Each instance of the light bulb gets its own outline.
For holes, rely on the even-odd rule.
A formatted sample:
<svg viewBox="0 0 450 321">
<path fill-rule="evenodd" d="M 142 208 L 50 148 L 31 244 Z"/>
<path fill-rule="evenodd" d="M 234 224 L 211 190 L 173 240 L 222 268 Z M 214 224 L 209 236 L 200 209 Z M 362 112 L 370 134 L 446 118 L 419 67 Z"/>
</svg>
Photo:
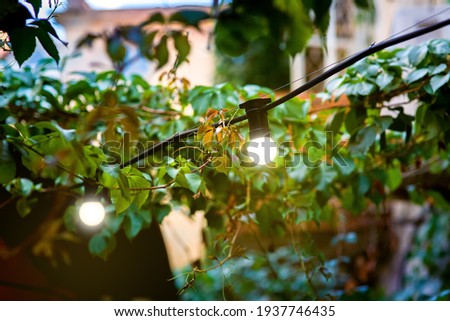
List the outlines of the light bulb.
<svg viewBox="0 0 450 321">
<path fill-rule="evenodd" d="M 95 201 L 88 201 L 90 202 L 85 202 L 80 206 L 79 213 L 79 217 L 82 223 L 88 226 L 93 227 L 100 225 L 104 221 L 106 212 L 104 207 L 102 203 Z"/>
<path fill-rule="evenodd" d="M 265 137 L 260 137 L 252 139 L 249 144 L 247 148 L 247 153 L 252 162 L 258 165 L 265 165 L 270 163 L 274 160 L 277 155 L 277 148 L 276 144 L 270 136 L 263 136 Z"/>
</svg>

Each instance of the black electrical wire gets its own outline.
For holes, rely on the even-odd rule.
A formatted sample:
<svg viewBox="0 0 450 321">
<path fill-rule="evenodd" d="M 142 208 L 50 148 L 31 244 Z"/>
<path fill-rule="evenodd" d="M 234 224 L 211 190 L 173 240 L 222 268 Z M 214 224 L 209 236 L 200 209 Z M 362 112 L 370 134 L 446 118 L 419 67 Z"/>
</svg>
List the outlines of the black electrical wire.
<svg viewBox="0 0 450 321">
<path fill-rule="evenodd" d="M 261 110 L 267 111 L 276 107 L 304 92 L 332 76 L 362 59 L 372 54 L 389 47 L 409 40 L 444 27 L 450 25 L 450 19 L 445 20 L 440 22 L 397 37 L 387 39 L 377 44 L 373 44 L 368 48 L 357 53 L 344 60 L 327 71 L 314 78 L 308 82 L 287 94 L 262 107 Z M 148 157 L 153 153 L 160 151 L 172 143 L 189 137 L 196 134 L 198 128 L 192 129 L 177 133 L 169 138 L 154 145 L 145 150 L 138 155 L 125 162 L 120 164 L 121 169 Z M 247 115 L 245 115 L 226 121 L 227 125 L 235 124 L 243 121 L 247 119 Z M 216 128 L 223 124 L 222 122 L 218 122 L 211 125 Z"/>
</svg>

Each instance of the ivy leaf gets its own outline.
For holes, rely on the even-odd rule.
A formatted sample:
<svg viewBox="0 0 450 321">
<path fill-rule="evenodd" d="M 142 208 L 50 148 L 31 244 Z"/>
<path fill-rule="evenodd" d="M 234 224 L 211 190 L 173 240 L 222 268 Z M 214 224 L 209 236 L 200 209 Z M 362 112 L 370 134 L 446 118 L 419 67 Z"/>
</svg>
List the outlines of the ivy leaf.
<svg viewBox="0 0 450 321">
<path fill-rule="evenodd" d="M 116 212 L 116 214 L 119 214 L 123 212 L 129 208 L 134 198 L 130 197 L 125 197 L 121 191 L 122 190 L 112 189 L 111 188 L 110 193 L 111 200 L 114 205 Z"/>
<path fill-rule="evenodd" d="M 30 3 L 32 5 L 35 15 L 36 19 L 37 18 L 41 7 L 42 7 L 42 0 L 26 0 L 26 2 Z"/>
<path fill-rule="evenodd" d="M 361 96 L 367 96 L 371 94 L 375 89 L 375 85 L 366 81 L 362 81 L 364 82 L 359 82 L 355 85 L 354 86 L 355 87 L 353 92 L 349 93 L 350 94 L 357 94 Z M 348 88 L 351 90 L 351 89 L 349 88 L 354 87 L 352 86 Z"/>
<path fill-rule="evenodd" d="M 108 55 L 114 63 L 115 62 L 123 62 L 125 58 L 127 50 L 122 41 L 119 34 L 116 32 L 110 37 L 108 37 L 107 42 L 107 51 Z"/>
<path fill-rule="evenodd" d="M 424 78 L 428 73 L 428 69 L 424 68 L 420 69 L 415 70 L 409 74 L 408 75 L 406 79 L 406 83 L 409 84 L 410 84 Z"/>
<path fill-rule="evenodd" d="M 114 236 L 115 235 L 106 235 L 103 233 L 99 234 L 97 234 L 92 237 L 89 242 L 89 249 L 90 253 L 103 259 L 106 260 L 107 256 L 115 249 L 116 245 L 116 240 Z"/>
<path fill-rule="evenodd" d="M 167 45 L 167 40 L 168 38 L 165 34 L 161 39 L 159 43 L 155 48 L 155 57 L 158 62 L 158 66 L 157 67 L 158 69 L 165 65 L 168 61 L 169 57 L 169 53 Z"/>
<path fill-rule="evenodd" d="M 294 55 L 303 51 L 314 31 L 314 27 L 309 17 L 308 12 L 305 8 L 302 1 L 292 0 L 275 0 L 274 5 L 276 8 L 283 12 L 289 17 L 288 22 L 287 40 L 286 43 L 289 54 Z"/>
<path fill-rule="evenodd" d="M 436 75 L 431 78 L 430 83 L 433 95 L 437 90 L 449 82 L 450 73 L 447 73 L 445 76 L 441 75 Z"/>
<path fill-rule="evenodd" d="M 101 166 L 102 174 L 100 177 L 100 183 L 104 186 L 108 188 L 110 188 L 118 185 L 119 174 L 120 172 L 119 166 Z"/>
<path fill-rule="evenodd" d="M 144 26 L 153 23 L 165 23 L 165 19 L 162 13 L 160 12 L 155 12 L 155 13 L 151 15 L 149 19 L 139 25 L 143 27 Z"/>
<path fill-rule="evenodd" d="M 365 118 L 366 114 L 366 110 L 359 108 L 353 108 L 346 114 L 345 121 L 345 127 L 350 134 L 354 133 L 360 128 L 364 125 Z"/>
<path fill-rule="evenodd" d="M 342 125 L 344 119 L 345 113 L 345 111 L 340 111 L 333 114 L 333 115 L 329 117 L 325 126 L 325 127 L 327 131 L 331 131 L 333 134 L 337 134 L 339 131 Z"/>
<path fill-rule="evenodd" d="M 142 189 L 147 189 L 151 186 L 150 182 L 140 175 L 132 175 L 128 177 L 130 186 L 131 188 Z M 138 209 L 142 208 L 141 207 L 145 202 L 148 198 L 150 190 L 142 190 L 134 193 L 135 197 L 134 202 Z"/>
<path fill-rule="evenodd" d="M 429 71 L 429 74 L 433 76 L 434 75 L 444 72 L 447 68 L 446 64 L 442 63 L 437 66 L 430 66 L 428 67 Z"/>
<path fill-rule="evenodd" d="M 128 211 L 127 214 L 124 219 L 123 226 L 124 231 L 128 239 L 131 240 L 135 238 L 141 230 L 143 226 L 142 222 L 139 216 L 137 215 L 136 215 L 134 211 Z"/>
<path fill-rule="evenodd" d="M 0 122 L 3 122 L 7 117 L 11 116 L 11 112 L 8 112 L 10 111 L 4 108 L 0 108 Z"/>
<path fill-rule="evenodd" d="M 39 19 L 30 23 L 37 26 L 41 29 L 54 37 L 58 40 L 65 46 L 69 45 L 68 44 L 68 43 L 60 39 L 60 38 L 51 24 L 49 20 L 45 19 Z"/>
<path fill-rule="evenodd" d="M 358 177 L 357 186 L 357 193 L 359 196 L 363 196 L 364 195 L 369 191 L 370 187 L 370 182 L 367 176 L 365 175 L 361 175 Z"/>
<path fill-rule="evenodd" d="M 34 125 L 38 128 L 43 128 L 51 130 L 59 133 L 68 142 L 74 141 L 76 137 L 76 131 L 73 129 L 65 129 L 60 126 L 57 122 L 53 120 L 54 121 L 48 122 L 39 122 Z"/>
<path fill-rule="evenodd" d="M 21 28 L 17 28 L 10 31 L 9 35 L 14 56 L 20 66 L 29 58 L 30 58 L 34 51 L 36 46 L 35 32 L 35 28 L 29 27 L 23 27 Z"/>
<path fill-rule="evenodd" d="M 447 40 L 441 39 L 433 39 L 435 40 L 431 40 L 429 44 L 429 48 L 430 52 L 431 52 L 437 56 L 442 59 L 445 59 L 450 52 L 450 45 Z"/>
<path fill-rule="evenodd" d="M 174 43 L 175 47 L 178 52 L 178 64 L 179 64 L 185 60 L 188 55 L 190 51 L 190 46 L 187 35 L 180 32 L 176 32 L 173 36 Z"/>
<path fill-rule="evenodd" d="M 224 10 L 220 14 L 214 30 L 215 40 L 215 44 L 219 51 L 229 56 L 236 57 L 245 53 L 251 43 L 261 36 L 264 31 L 263 23 L 264 19 L 258 19 L 257 17 L 248 15 L 235 13 L 228 10 Z"/>
<path fill-rule="evenodd" d="M 102 36 L 99 34 L 92 34 L 88 33 L 87 35 L 79 40 L 76 45 L 76 49 L 79 49 L 85 46 L 89 47 L 88 48 L 92 47 L 93 41 L 96 39 L 100 38 Z"/>
<path fill-rule="evenodd" d="M 356 134 L 351 137 L 350 143 L 348 147 L 351 153 L 360 154 L 365 154 L 375 141 L 377 133 L 376 129 L 372 126 L 368 126 L 370 127 L 365 127 L 359 130 Z"/>
<path fill-rule="evenodd" d="M 9 150 L 9 145 L 7 141 L 6 140 L 2 140 L 1 142 L 0 140 L 0 184 L 4 184 L 8 183 L 13 179 L 14 179 L 16 172 L 16 164 Z"/>
<path fill-rule="evenodd" d="M 330 184 L 335 178 L 337 176 L 337 172 L 332 167 L 326 166 L 320 166 L 318 171 L 315 173 L 314 178 L 315 179 L 317 183 L 316 188 L 320 191 L 324 191 Z"/>
<path fill-rule="evenodd" d="M 376 79 L 376 84 L 379 86 L 380 90 L 384 90 L 391 83 L 394 78 L 394 77 L 392 74 L 384 72 L 383 72 L 379 74 Z"/>
<path fill-rule="evenodd" d="M 386 180 L 385 182 L 389 189 L 392 191 L 396 190 L 400 185 L 402 181 L 402 175 L 401 171 L 399 167 L 394 167 L 396 168 L 391 168 L 386 171 Z"/>
<path fill-rule="evenodd" d="M 380 129 L 380 132 L 384 132 L 387 129 L 392 125 L 394 121 L 392 117 L 390 116 L 381 116 L 380 118 L 376 120 L 376 122 Z"/>
<path fill-rule="evenodd" d="M 208 109 L 211 104 L 211 100 L 214 94 L 213 92 L 206 92 L 208 93 L 204 93 L 194 96 L 191 100 L 191 104 L 197 115 L 204 115 Z"/>
<path fill-rule="evenodd" d="M 332 93 L 344 82 L 345 78 L 343 75 L 342 77 L 338 77 L 333 79 L 327 83 L 326 87 L 326 91 Z"/>
<path fill-rule="evenodd" d="M 169 214 L 171 210 L 171 206 L 167 204 L 163 204 L 165 205 L 158 206 L 155 210 L 155 217 L 158 223 L 161 224 L 164 218 Z"/>
<path fill-rule="evenodd" d="M 209 14 L 203 11 L 197 10 L 184 10 L 176 12 L 169 17 L 169 21 L 172 22 L 180 22 L 189 26 L 193 26 L 197 28 L 198 28 L 200 21 L 210 18 Z"/>
<path fill-rule="evenodd" d="M 322 1 L 311 1 L 313 5 L 312 10 L 313 8 L 315 18 L 314 21 L 315 26 L 318 28 L 323 36 L 326 36 L 326 32 L 328 28 L 330 20 L 330 7 L 332 3 L 332 0 L 324 0 Z M 305 1 L 302 2 L 305 3 Z"/>
<path fill-rule="evenodd" d="M 31 213 L 33 207 L 38 201 L 38 199 L 37 198 L 27 199 L 26 197 L 22 197 L 17 201 L 16 206 L 17 211 L 22 218 L 27 216 L 27 215 Z"/>
<path fill-rule="evenodd" d="M 427 46 L 423 45 L 418 45 L 420 46 L 416 46 L 412 47 L 408 55 L 408 57 L 409 61 L 412 66 L 418 66 L 425 58 L 428 52 L 428 50 Z"/>
<path fill-rule="evenodd" d="M 197 193 L 199 189 L 202 182 L 202 179 L 200 175 L 193 173 L 188 173 L 184 175 L 185 177 L 187 182 L 187 186 L 193 193 Z"/>
</svg>

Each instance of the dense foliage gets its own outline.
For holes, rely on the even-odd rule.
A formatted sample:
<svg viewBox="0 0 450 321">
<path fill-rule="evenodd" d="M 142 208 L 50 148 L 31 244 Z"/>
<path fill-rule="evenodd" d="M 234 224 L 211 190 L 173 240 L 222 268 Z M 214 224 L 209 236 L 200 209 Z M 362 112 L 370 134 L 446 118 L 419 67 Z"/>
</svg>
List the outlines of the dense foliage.
<svg viewBox="0 0 450 321">
<path fill-rule="evenodd" d="M 0 43 L 0 49 L 13 51 L 16 60 L 21 65 L 35 52 L 36 42 L 37 38 L 45 51 L 58 63 L 60 59 L 59 53 L 53 39 L 57 40 L 65 45 L 68 44 L 60 39 L 50 21 L 61 4 L 59 0 L 49 0 L 49 7 L 54 9 L 46 18 L 40 18 L 39 14 L 42 7 L 42 0 L 26 0 L 25 2 L 31 5 L 33 13 L 22 3 L 17 0 L 6 0 L 1 2 L 0 7 L 0 32 L 1 36 Z M 3 34 L 6 33 L 6 38 Z"/>
<path fill-rule="evenodd" d="M 274 97 L 270 90 L 252 85 L 237 87 L 227 84 L 189 88 L 188 80 L 176 78 L 176 68 L 163 75 L 161 85 L 150 85 L 139 76 L 124 77 L 119 70 L 100 73 L 79 73 L 79 78 L 62 84 L 47 60 L 37 67 L 18 70 L 8 69 L 2 70 L 2 95 L 0 101 L 0 181 L 3 193 L 10 193 L 6 203 L 15 202 L 18 213 L 26 217 L 42 193 L 66 192 L 74 196 L 63 216 L 50 218 L 44 238 L 33 244 L 36 254 L 58 260 L 56 248 L 75 241 L 78 231 L 76 210 L 83 198 L 96 197 L 108 206 L 109 218 L 106 225 L 90 239 L 89 248 L 92 254 L 106 258 L 116 245 L 115 234 L 122 229 L 131 240 L 153 220 L 160 222 L 174 207 L 191 214 L 198 210 L 205 211 L 211 240 L 208 252 L 216 262 L 205 268 L 195 267 L 188 273 L 183 291 L 194 284 L 197 274 L 221 267 L 225 262 L 244 255 L 245 251 L 236 241 L 240 233 L 261 233 L 267 237 L 290 236 L 303 280 L 309 287 L 306 297 L 317 298 L 324 295 L 315 291 L 314 283 L 318 275 L 329 278 L 329 272 L 320 255 L 313 255 L 297 242 L 299 224 L 334 222 L 341 213 L 361 214 L 373 204 L 379 212 L 390 199 L 406 199 L 448 213 L 448 170 L 450 128 L 448 111 L 450 46 L 447 40 L 433 40 L 417 46 L 380 52 L 349 68 L 345 74 L 329 82 L 320 99 L 333 102 L 344 94 L 349 98 L 342 104 L 311 108 L 311 101 L 292 99 L 269 113 L 272 135 L 279 145 L 279 156 L 271 167 L 250 166 L 242 152 L 248 130 L 245 123 L 229 126 L 224 122 L 216 131 L 210 126 L 213 122 L 236 117 L 244 112 L 238 108 L 239 103 L 260 96 Z M 132 166 L 119 166 L 145 148 L 178 132 L 200 125 L 196 136 L 174 144 Z M 403 107 L 411 103 L 417 107 L 409 110 Z"/>
</svg>

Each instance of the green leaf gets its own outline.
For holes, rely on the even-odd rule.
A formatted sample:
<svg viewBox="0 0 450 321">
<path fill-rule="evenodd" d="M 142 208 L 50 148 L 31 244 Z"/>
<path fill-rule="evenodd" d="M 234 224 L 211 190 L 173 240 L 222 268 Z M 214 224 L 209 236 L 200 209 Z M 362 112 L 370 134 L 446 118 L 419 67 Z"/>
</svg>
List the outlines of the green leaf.
<svg viewBox="0 0 450 321">
<path fill-rule="evenodd" d="M 35 28 L 27 27 L 23 27 L 21 28 L 17 28 L 10 31 L 9 35 L 14 56 L 20 66 L 29 58 L 30 58 L 34 51 L 36 46 L 35 32 Z"/>
<path fill-rule="evenodd" d="M 202 182 L 202 179 L 200 175 L 193 173 L 186 173 L 185 176 L 187 182 L 187 186 L 193 193 L 197 193 L 199 189 Z"/>
<path fill-rule="evenodd" d="M 122 190 L 112 189 L 111 188 L 110 193 L 111 200 L 115 207 L 116 213 L 117 214 L 119 214 L 129 208 L 134 198 L 130 197 L 126 197 L 122 192 Z"/>
<path fill-rule="evenodd" d="M 327 83 L 326 87 L 326 91 L 332 93 L 343 83 L 345 79 L 343 75 L 342 77 L 338 77 L 333 79 Z"/>
<path fill-rule="evenodd" d="M 383 90 L 390 85 L 394 78 L 394 77 L 392 74 L 384 72 L 383 72 L 379 74 L 378 75 L 376 79 L 376 84 L 379 86 L 380 90 Z"/>
<path fill-rule="evenodd" d="M 433 94 L 436 93 L 437 90 L 449 82 L 450 73 L 445 74 L 447 75 L 436 75 L 431 78 L 430 83 L 432 90 Z"/>
<path fill-rule="evenodd" d="M 60 59 L 58 50 L 57 49 L 54 43 L 47 32 L 40 29 L 35 30 L 35 31 L 38 38 L 45 51 L 54 59 L 57 64 L 58 64 Z"/>
<path fill-rule="evenodd" d="M 337 134 L 339 132 L 343 122 L 345 114 L 345 111 L 340 111 L 335 113 L 327 119 L 327 124 L 326 122 L 325 128 L 328 132 L 329 131 L 333 132 L 333 134 Z"/>
<path fill-rule="evenodd" d="M 134 213 L 134 211 L 128 211 L 125 217 L 123 224 L 124 231 L 128 239 L 131 240 L 136 237 L 141 230 L 143 226 L 142 222 L 139 216 Z"/>
<path fill-rule="evenodd" d="M 42 0 L 26 0 L 26 2 L 30 3 L 32 5 L 35 15 L 36 19 L 37 18 L 41 7 L 42 7 Z"/>
<path fill-rule="evenodd" d="M 189 26 L 193 26 L 198 28 L 200 21 L 210 18 L 210 15 L 204 11 L 196 10 L 184 10 L 176 12 L 169 17 L 169 21 L 172 22 L 180 22 L 185 24 Z"/>
<path fill-rule="evenodd" d="M 386 171 L 386 180 L 385 182 L 389 189 L 392 191 L 396 190 L 400 185 L 402 181 L 402 175 L 401 171 L 399 167 L 394 167 L 396 168 L 391 168 Z"/>
<path fill-rule="evenodd" d="M 35 124 L 35 127 L 39 128 L 48 129 L 59 133 L 68 142 L 74 141 L 76 137 L 76 131 L 73 129 L 65 129 L 60 126 L 56 121 L 52 120 L 51 122 L 40 122 Z"/>
<path fill-rule="evenodd" d="M 298 191 L 294 190 L 289 192 L 289 195 L 295 203 L 296 206 L 306 208 L 312 206 L 316 198 L 316 191 L 313 190 L 309 191 Z"/>
<path fill-rule="evenodd" d="M 310 105 L 309 101 L 301 101 L 293 99 L 286 102 L 282 105 L 277 108 L 275 112 L 277 119 L 282 120 L 293 122 L 306 122 L 307 118 L 308 112 Z"/>
<path fill-rule="evenodd" d="M 350 134 L 354 133 L 360 128 L 364 125 L 364 123 L 366 115 L 366 111 L 360 108 L 355 108 L 355 107 L 348 111 L 345 118 L 345 127 Z"/>
<path fill-rule="evenodd" d="M 11 116 L 11 114 L 8 110 L 4 108 L 0 108 L 0 122 L 3 122 L 7 117 Z"/>
<path fill-rule="evenodd" d="M 249 47 L 249 45 L 263 35 L 264 35 L 267 28 L 264 23 L 266 19 L 260 19 L 256 16 L 236 13 L 224 10 L 219 16 L 215 27 L 214 36 L 215 44 L 219 52 L 229 56 L 236 57 L 245 53 Z"/>
<path fill-rule="evenodd" d="M 16 208 L 18 212 L 21 217 L 25 217 L 31 213 L 33 207 L 38 201 L 38 199 L 37 198 L 27 199 L 26 197 L 22 197 L 17 201 L 16 206 Z"/>
<path fill-rule="evenodd" d="M 324 0 L 320 1 L 311 1 L 313 4 L 312 8 L 314 12 L 314 18 L 315 16 L 314 22 L 315 26 L 319 29 L 322 35 L 326 35 L 326 32 L 328 29 L 330 18 L 330 9 L 332 2 L 332 0 Z M 305 3 L 305 1 L 302 2 Z"/>
<path fill-rule="evenodd" d="M 355 86 L 355 90 L 353 94 L 355 94 L 355 93 L 361 96 L 367 96 L 371 94 L 375 89 L 375 85 L 366 81 L 362 81 L 364 82 L 358 82 Z"/>
<path fill-rule="evenodd" d="M 390 116 L 381 116 L 376 122 L 380 129 L 380 132 L 384 132 L 387 129 L 392 125 L 394 121 L 392 117 Z"/>
<path fill-rule="evenodd" d="M 222 215 L 220 215 L 218 209 L 213 207 L 206 212 L 205 217 L 208 223 L 208 228 L 211 228 L 216 230 L 220 230 L 224 228 L 224 219 Z"/>
<path fill-rule="evenodd" d="M 288 17 L 287 23 L 289 27 L 288 27 L 286 40 L 287 49 L 292 56 L 303 51 L 314 32 L 314 27 L 309 17 L 308 11 L 304 7 L 302 1 L 294 0 L 274 0 L 274 6 L 281 11 L 285 13 Z"/>
<path fill-rule="evenodd" d="M 409 74 L 408 75 L 406 79 L 406 83 L 410 84 L 414 82 L 424 78 L 428 73 L 428 69 L 424 68 L 420 69 L 415 70 Z"/>
<path fill-rule="evenodd" d="M 370 127 L 365 127 L 359 130 L 356 134 L 351 136 L 349 147 L 349 152 L 357 154 L 365 154 L 371 146 L 375 141 L 377 133 L 376 129 L 372 126 L 368 126 Z"/>
<path fill-rule="evenodd" d="M 118 186 L 118 182 L 120 171 L 120 170 L 119 166 L 101 166 L 102 174 L 100 177 L 100 183 L 104 186 L 108 188 Z"/>
<path fill-rule="evenodd" d="M 102 234 L 97 234 L 92 237 L 89 241 L 89 249 L 90 253 L 103 259 L 106 259 L 109 254 L 115 249 L 116 245 L 116 240 L 114 236 L 115 235 L 104 235 L 104 233 L 100 233 Z"/>
<path fill-rule="evenodd" d="M 436 55 L 440 58 L 445 59 L 450 52 L 450 45 L 448 41 L 449 40 L 441 39 L 433 39 L 435 40 L 431 40 L 429 44 L 429 48 L 430 52 Z"/>
<path fill-rule="evenodd" d="M 155 23 L 165 23 L 165 18 L 161 12 L 156 12 L 150 16 L 150 18 L 140 25 L 143 26 L 144 26 L 148 24 Z"/>
<path fill-rule="evenodd" d="M 120 63 L 124 61 L 126 54 L 127 50 L 122 40 L 118 34 L 114 34 L 110 37 L 108 37 L 107 42 L 107 52 L 109 57 L 110 57 L 113 62 Z"/>
<path fill-rule="evenodd" d="M 355 5 L 359 8 L 365 10 L 374 10 L 375 6 L 373 2 L 373 0 L 354 0 Z"/>
<path fill-rule="evenodd" d="M 251 178 L 251 182 L 252 184 L 257 190 L 262 191 L 263 191 L 263 185 L 269 182 L 269 177 L 268 173 L 264 172 L 258 172 L 256 173 Z"/>
<path fill-rule="evenodd" d="M 426 45 L 421 45 L 412 47 L 408 55 L 409 61 L 412 66 L 418 66 L 425 58 L 428 52 L 428 49 Z"/>
<path fill-rule="evenodd" d="M 155 57 L 158 62 L 158 66 L 157 67 L 158 69 L 165 65 L 168 61 L 169 57 L 169 53 L 167 45 L 167 39 L 168 39 L 166 35 L 164 35 L 161 39 L 159 43 L 155 48 Z"/>
<path fill-rule="evenodd" d="M 205 115 L 208 109 L 211 104 L 211 101 L 214 94 L 213 92 L 207 92 L 197 95 L 192 98 L 191 99 L 191 103 L 193 108 L 196 113 L 196 115 L 201 115 L 201 116 Z"/>
<path fill-rule="evenodd" d="M 444 72 L 447 68 L 446 64 L 442 63 L 437 66 L 430 66 L 428 67 L 429 71 L 429 73 L 431 76 Z"/>
<path fill-rule="evenodd" d="M 134 175 L 128 177 L 130 186 L 131 188 L 142 189 L 148 189 L 151 185 L 151 183 L 146 179 L 142 176 Z M 135 195 L 134 202 L 139 210 L 141 207 L 146 201 L 148 199 L 150 190 L 143 190 L 139 191 L 133 192 L 134 197 Z"/>
<path fill-rule="evenodd" d="M 369 191 L 370 187 L 370 182 L 367 176 L 365 175 L 361 175 L 358 177 L 357 186 L 357 193 L 359 196 L 363 196 L 364 195 Z"/>
<path fill-rule="evenodd" d="M 49 20 L 45 19 L 40 19 L 33 21 L 31 24 L 38 26 L 41 29 L 54 37 L 58 40 L 64 45 L 66 46 L 69 44 L 68 43 L 60 39 L 60 38 L 51 24 Z"/>
<path fill-rule="evenodd" d="M 176 32 L 173 36 L 174 42 L 175 47 L 178 52 L 178 64 L 179 64 L 185 60 L 188 55 L 190 51 L 190 46 L 187 35 L 184 34 L 180 32 Z"/>
<path fill-rule="evenodd" d="M 324 191 L 336 177 L 337 173 L 333 167 L 325 166 L 320 166 L 318 171 L 315 172 L 314 178 L 317 183 L 316 188 L 320 191 Z"/>
<path fill-rule="evenodd" d="M 161 224 L 164 218 L 169 214 L 171 210 L 171 206 L 167 204 L 166 204 L 156 207 L 155 212 L 155 217 L 158 223 Z"/>
<path fill-rule="evenodd" d="M 0 184 L 5 184 L 10 182 L 15 177 L 16 173 L 16 164 L 9 150 L 9 145 L 7 141 L 5 140 L 1 140 L 0 143 Z"/>
</svg>

